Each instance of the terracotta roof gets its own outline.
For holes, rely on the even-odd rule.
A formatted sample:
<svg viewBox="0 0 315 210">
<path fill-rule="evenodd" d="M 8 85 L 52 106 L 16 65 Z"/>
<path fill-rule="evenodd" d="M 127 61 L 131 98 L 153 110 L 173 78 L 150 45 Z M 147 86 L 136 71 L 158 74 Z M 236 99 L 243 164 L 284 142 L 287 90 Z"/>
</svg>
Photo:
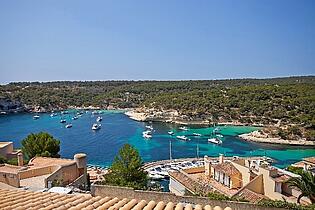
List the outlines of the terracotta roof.
<svg viewBox="0 0 315 210">
<path fill-rule="evenodd" d="M 290 179 L 290 176 L 283 174 L 279 174 L 275 177 L 272 177 L 272 179 L 276 182 L 281 182 L 281 183 L 286 181 Z"/>
<path fill-rule="evenodd" d="M 213 168 L 215 168 L 215 170 L 221 171 L 226 174 L 228 175 L 232 175 L 241 174 L 237 168 L 231 163 L 230 162 L 226 162 L 224 163 L 213 165 Z"/>
<path fill-rule="evenodd" d="M 162 201 L 150 201 L 131 199 L 126 198 L 122 199 L 106 197 L 101 197 L 99 196 L 93 197 L 90 195 L 67 195 L 55 193 L 43 192 L 34 192 L 22 190 L 8 190 L 0 189 L 0 209 L 7 210 L 15 209 L 17 210 L 32 209 L 36 210 L 37 209 L 50 210 L 54 209 L 59 210 L 69 209 L 74 210 L 88 210 L 92 209 L 103 210 L 118 210 L 116 209 L 126 210 L 179 210 L 177 209 L 184 210 L 209 210 L 213 209 L 218 210 L 223 210 L 219 207 L 214 207 L 214 208 L 209 205 L 204 206 L 200 205 L 186 204 L 179 203 L 175 204 L 171 202 L 165 203 Z M 233 210 L 226 206 L 225 210 Z"/>
<path fill-rule="evenodd" d="M 255 203 L 256 203 L 265 198 L 267 198 L 267 197 L 263 195 L 252 191 L 246 188 L 244 188 L 241 190 L 235 195 L 233 195 L 249 201 Z"/>
<path fill-rule="evenodd" d="M 315 164 L 315 157 L 310 157 L 302 159 L 304 160 L 311 163 Z"/>
<path fill-rule="evenodd" d="M 23 168 L 20 166 L 18 166 L 6 164 L 1 164 L 0 167 L 0 171 L 6 173 L 12 173 L 16 174 Z"/>
<path fill-rule="evenodd" d="M 34 167 L 42 167 L 58 165 L 65 165 L 74 164 L 75 162 L 74 160 L 70 159 L 57 158 L 45 157 L 34 157 L 34 158 L 30 160 L 28 165 L 30 165 Z"/>
</svg>

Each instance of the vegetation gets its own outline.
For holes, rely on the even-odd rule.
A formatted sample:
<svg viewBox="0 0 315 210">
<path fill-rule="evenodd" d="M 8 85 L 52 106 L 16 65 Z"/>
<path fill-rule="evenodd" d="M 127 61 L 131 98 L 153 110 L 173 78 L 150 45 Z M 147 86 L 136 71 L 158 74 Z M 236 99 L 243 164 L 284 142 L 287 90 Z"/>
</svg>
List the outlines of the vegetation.
<svg viewBox="0 0 315 210">
<path fill-rule="evenodd" d="M 29 135 L 21 142 L 22 146 L 22 150 L 25 155 L 29 158 L 32 158 L 36 156 L 55 157 L 59 157 L 60 155 L 58 154 L 60 150 L 60 141 L 56 139 L 52 136 L 50 134 L 43 132 L 39 132 L 41 133 L 33 134 L 33 133 Z"/>
<path fill-rule="evenodd" d="M 105 184 L 114 185 L 120 186 L 131 187 L 135 189 L 146 189 L 148 180 L 146 172 L 142 168 L 143 163 L 141 157 L 136 149 L 129 144 L 125 144 L 120 150 L 118 154 L 115 158 L 110 168 L 110 172 L 105 175 Z"/>
<path fill-rule="evenodd" d="M 111 106 L 118 108 L 133 108 L 138 107 L 153 108 L 159 110 L 176 110 L 188 120 L 194 120 L 229 121 L 233 120 L 250 124 L 254 123 L 272 125 L 278 122 L 282 125 L 291 125 L 287 128 L 281 128 L 270 134 L 288 139 L 304 137 L 310 140 L 315 140 L 315 76 L 308 77 L 296 77 L 265 79 L 206 80 L 196 81 L 106 81 L 84 82 L 55 82 L 41 83 L 37 82 L 27 83 L 12 83 L 0 86 L 0 96 L 15 101 L 20 101 L 29 109 L 39 106 L 47 110 L 68 108 L 70 106 L 94 106 L 104 108 Z"/>
<path fill-rule="evenodd" d="M 299 204 L 302 197 L 307 197 L 311 200 L 312 204 L 315 204 L 315 177 L 312 173 L 307 171 L 303 171 L 300 175 L 302 176 L 298 177 L 292 177 L 287 181 L 288 185 L 292 187 L 296 187 L 302 192 L 300 196 L 298 197 L 297 201 Z"/>
<path fill-rule="evenodd" d="M 274 200 L 264 199 L 260 201 L 259 200 L 258 205 L 266 207 L 268 207 L 283 208 L 293 210 L 314 210 L 315 208 L 315 206 L 314 205 L 302 206 L 294 203 L 290 203 L 286 201 L 276 200 Z"/>
<path fill-rule="evenodd" d="M 207 197 L 211 199 L 211 200 L 215 200 L 230 201 L 246 202 L 250 202 L 249 201 L 244 199 L 237 196 L 231 197 L 229 197 L 223 194 L 216 192 L 212 192 L 210 193 L 209 193 Z"/>
<path fill-rule="evenodd" d="M 288 166 L 287 169 L 287 171 L 289 171 L 293 173 L 301 175 L 303 172 L 303 168 L 291 166 Z"/>
</svg>

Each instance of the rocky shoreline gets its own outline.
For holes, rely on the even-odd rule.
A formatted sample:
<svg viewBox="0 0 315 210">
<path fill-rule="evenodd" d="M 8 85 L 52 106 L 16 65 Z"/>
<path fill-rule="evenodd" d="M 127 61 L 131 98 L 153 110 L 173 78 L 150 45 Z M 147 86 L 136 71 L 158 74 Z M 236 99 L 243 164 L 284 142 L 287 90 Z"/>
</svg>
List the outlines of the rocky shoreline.
<svg viewBox="0 0 315 210">
<path fill-rule="evenodd" d="M 245 134 L 238 135 L 240 138 L 246 141 L 251 141 L 260 143 L 277 144 L 285 145 L 298 146 L 315 146 L 315 141 L 308 141 L 304 139 L 294 140 L 287 140 L 279 138 L 265 137 L 261 136 L 257 136 L 257 131 L 253 131 L 253 132 Z"/>
</svg>

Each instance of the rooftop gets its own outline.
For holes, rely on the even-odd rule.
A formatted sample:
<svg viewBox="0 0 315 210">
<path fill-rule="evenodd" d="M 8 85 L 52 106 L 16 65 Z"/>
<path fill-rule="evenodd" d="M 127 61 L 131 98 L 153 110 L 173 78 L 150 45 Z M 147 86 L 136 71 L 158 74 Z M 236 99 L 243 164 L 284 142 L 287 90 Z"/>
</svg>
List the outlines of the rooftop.
<svg viewBox="0 0 315 210">
<path fill-rule="evenodd" d="M 71 159 L 56 158 L 46 157 L 33 157 L 35 158 L 31 159 L 28 165 L 36 167 L 40 167 L 53 166 L 58 165 L 62 166 L 66 165 L 70 165 L 74 163 L 75 163 L 75 161 Z"/>
<path fill-rule="evenodd" d="M 0 148 L 2 148 L 8 145 L 14 143 L 12 142 L 0 142 Z"/>
<path fill-rule="evenodd" d="M 229 162 L 224 162 L 224 163 L 213 165 L 213 168 L 215 168 L 215 170 L 221 171 L 225 173 L 225 174 L 232 175 L 240 174 L 239 170 L 231 163 Z"/>
<path fill-rule="evenodd" d="M 246 188 L 243 188 L 243 189 L 239 191 L 236 195 L 239 197 L 252 202 L 255 203 L 256 203 L 263 199 L 267 198 L 267 197 L 261 194 L 259 194 L 250 190 Z"/>
<path fill-rule="evenodd" d="M 162 201 L 151 201 L 131 199 L 126 198 L 122 199 L 106 197 L 102 197 L 98 196 L 94 197 L 88 194 L 80 194 L 70 195 L 47 192 L 34 192 L 22 190 L 16 190 L 0 189 L 0 209 L 14 209 L 18 210 L 31 209 L 41 209 L 45 210 L 58 209 L 71 209 L 75 210 L 84 209 L 86 210 L 91 209 L 117 210 L 115 209 L 128 210 L 132 209 L 139 210 L 153 210 L 151 209 L 160 210 L 172 210 L 176 209 L 187 210 L 211 210 L 214 206 L 207 205 L 203 206 L 198 204 L 196 205 L 193 204 L 175 203 L 170 202 L 166 203 Z M 227 207 L 226 210 L 232 209 Z M 215 209 L 221 209 L 223 208 L 213 208 Z"/>
<path fill-rule="evenodd" d="M 302 159 L 313 164 L 315 164 L 315 157 L 310 157 Z"/>
<path fill-rule="evenodd" d="M 6 173 L 10 173 L 17 174 L 23 167 L 13 165 L 5 164 L 0 164 L 0 171 Z"/>
</svg>

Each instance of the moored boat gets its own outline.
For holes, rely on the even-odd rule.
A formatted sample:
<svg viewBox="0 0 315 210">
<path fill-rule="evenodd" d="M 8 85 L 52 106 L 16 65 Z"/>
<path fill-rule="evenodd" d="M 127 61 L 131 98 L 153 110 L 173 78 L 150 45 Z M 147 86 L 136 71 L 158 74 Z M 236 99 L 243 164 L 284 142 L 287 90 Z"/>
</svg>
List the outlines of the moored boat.
<svg viewBox="0 0 315 210">
<path fill-rule="evenodd" d="M 97 117 L 96 121 L 99 122 L 100 122 L 102 121 L 102 117 L 100 116 L 98 117 Z"/>
<path fill-rule="evenodd" d="M 168 131 L 169 136 L 170 135 L 173 135 L 175 133 L 172 131 Z"/>
<path fill-rule="evenodd" d="M 32 117 L 34 118 L 32 119 L 36 120 L 40 118 L 40 116 L 38 115 L 36 115 Z"/>
<path fill-rule="evenodd" d="M 148 129 L 153 130 L 153 126 L 152 125 L 151 125 L 144 126 Z"/>
<path fill-rule="evenodd" d="M 180 127 L 179 128 L 179 129 L 184 131 L 188 131 L 188 128 L 184 126 Z"/>
<path fill-rule="evenodd" d="M 92 125 L 92 130 L 99 130 L 101 128 L 101 124 L 98 124 L 96 123 Z"/>
<path fill-rule="evenodd" d="M 210 143 L 218 144 L 222 144 L 222 141 L 220 139 L 216 138 L 209 138 L 208 141 Z"/>
<path fill-rule="evenodd" d="M 74 116 L 73 118 L 72 116 L 72 120 L 77 120 L 78 118 L 78 116 Z"/>
<path fill-rule="evenodd" d="M 201 134 L 197 133 L 193 133 L 194 136 L 201 136 Z"/>
<path fill-rule="evenodd" d="M 185 141 L 189 140 L 189 138 L 183 135 L 184 136 L 177 136 L 175 137 L 181 140 L 185 140 Z"/>
<path fill-rule="evenodd" d="M 149 130 L 146 131 L 145 130 L 142 134 L 144 138 L 148 139 L 152 138 L 152 132 Z"/>
<path fill-rule="evenodd" d="M 66 120 L 65 119 L 61 119 L 60 122 L 61 123 L 66 123 Z"/>
<path fill-rule="evenodd" d="M 70 124 L 68 124 L 64 127 L 67 128 L 71 128 L 72 126 L 71 122 Z"/>
</svg>

